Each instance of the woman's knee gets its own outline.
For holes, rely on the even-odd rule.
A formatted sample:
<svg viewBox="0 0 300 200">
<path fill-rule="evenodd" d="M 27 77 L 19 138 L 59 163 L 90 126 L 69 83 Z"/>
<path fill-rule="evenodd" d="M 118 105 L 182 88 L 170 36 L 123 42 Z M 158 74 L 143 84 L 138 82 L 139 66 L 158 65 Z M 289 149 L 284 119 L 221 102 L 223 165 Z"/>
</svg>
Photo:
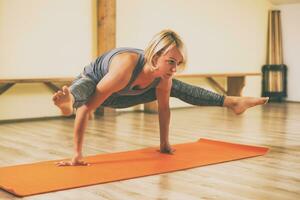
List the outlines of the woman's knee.
<svg viewBox="0 0 300 200">
<path fill-rule="evenodd" d="M 74 97 L 74 106 L 75 108 L 79 107 L 88 101 L 88 100 L 92 95 L 95 91 L 96 86 L 97 84 L 93 81 L 90 79 L 86 77 L 80 77 L 73 82 L 69 89 L 70 89 L 70 91 Z"/>
</svg>

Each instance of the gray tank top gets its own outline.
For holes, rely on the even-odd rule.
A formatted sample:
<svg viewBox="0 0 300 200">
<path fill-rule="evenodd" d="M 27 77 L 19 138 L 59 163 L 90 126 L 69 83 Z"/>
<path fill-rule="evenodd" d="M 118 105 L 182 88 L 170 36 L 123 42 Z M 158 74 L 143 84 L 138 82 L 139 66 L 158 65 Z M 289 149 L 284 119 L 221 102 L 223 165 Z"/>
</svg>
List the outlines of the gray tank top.
<svg viewBox="0 0 300 200">
<path fill-rule="evenodd" d="M 139 56 L 138 61 L 132 73 L 131 78 L 129 82 L 126 87 L 115 93 L 115 95 L 138 95 L 143 93 L 152 88 L 156 87 L 158 84 L 160 80 L 160 78 L 156 78 L 150 85 L 145 88 L 141 89 L 134 89 L 132 84 L 136 79 L 139 74 L 142 70 L 144 66 L 145 62 L 144 55 L 144 51 L 140 49 L 124 47 L 120 48 L 117 48 L 109 51 L 105 53 L 99 57 L 94 61 L 88 65 L 84 68 L 83 74 L 91 79 L 96 83 L 98 83 L 108 72 L 110 63 L 113 57 L 118 54 L 126 52 L 133 52 L 138 54 Z"/>
</svg>

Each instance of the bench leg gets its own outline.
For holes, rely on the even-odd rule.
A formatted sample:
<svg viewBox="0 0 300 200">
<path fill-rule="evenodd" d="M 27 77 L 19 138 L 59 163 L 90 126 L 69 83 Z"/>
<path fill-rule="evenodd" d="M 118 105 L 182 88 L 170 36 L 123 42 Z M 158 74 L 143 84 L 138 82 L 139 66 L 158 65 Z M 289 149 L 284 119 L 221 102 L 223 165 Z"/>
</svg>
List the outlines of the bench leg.
<svg viewBox="0 0 300 200">
<path fill-rule="evenodd" d="M 91 113 L 93 113 L 98 116 L 111 115 L 115 115 L 117 114 L 116 109 L 112 108 L 104 107 L 101 106 L 99 107 L 95 110 Z"/>
<path fill-rule="evenodd" d="M 0 87 L 0 95 L 7 91 L 9 89 L 13 86 L 14 86 L 15 83 L 6 83 L 8 84 L 4 84 L 4 86 Z"/>
<path fill-rule="evenodd" d="M 241 96 L 242 94 L 242 89 L 244 88 L 245 84 L 245 76 L 242 76 L 238 77 L 227 77 L 227 95 L 230 96 Z"/>
<path fill-rule="evenodd" d="M 156 100 L 145 104 L 144 105 L 144 112 L 151 113 L 157 113 L 158 111 L 157 105 L 157 101 Z"/>
</svg>

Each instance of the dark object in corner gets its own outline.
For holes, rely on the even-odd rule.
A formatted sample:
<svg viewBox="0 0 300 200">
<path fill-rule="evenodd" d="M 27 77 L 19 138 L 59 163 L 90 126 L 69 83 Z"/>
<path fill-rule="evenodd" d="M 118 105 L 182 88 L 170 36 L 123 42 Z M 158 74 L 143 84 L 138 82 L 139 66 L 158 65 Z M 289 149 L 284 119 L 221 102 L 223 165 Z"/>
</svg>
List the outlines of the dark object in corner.
<svg viewBox="0 0 300 200">
<path fill-rule="evenodd" d="M 271 102 L 282 102 L 287 95 L 287 66 L 283 64 L 274 64 L 270 65 L 264 65 L 262 68 L 262 96 L 269 97 Z"/>
</svg>

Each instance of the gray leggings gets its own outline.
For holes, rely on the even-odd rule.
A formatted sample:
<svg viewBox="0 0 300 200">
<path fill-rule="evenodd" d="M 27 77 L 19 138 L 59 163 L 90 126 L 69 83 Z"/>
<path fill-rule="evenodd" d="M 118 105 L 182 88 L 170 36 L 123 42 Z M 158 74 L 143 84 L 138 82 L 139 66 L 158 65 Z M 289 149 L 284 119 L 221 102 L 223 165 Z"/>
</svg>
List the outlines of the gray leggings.
<svg viewBox="0 0 300 200">
<path fill-rule="evenodd" d="M 185 102 L 193 105 L 202 106 L 223 106 L 225 96 L 204 89 L 200 87 L 194 86 L 183 82 L 173 78 L 172 83 L 171 96 L 179 99 Z M 113 95 L 111 96 L 103 102 L 102 106 L 116 108 L 125 108 L 140 104 L 147 103 L 156 100 L 156 95 L 155 88 L 151 88 L 143 94 L 131 96 L 125 96 Z M 77 108 L 86 103 L 94 92 L 97 84 L 89 78 L 80 76 L 70 85 L 70 90 L 74 97 L 75 101 L 73 107 Z"/>
</svg>

